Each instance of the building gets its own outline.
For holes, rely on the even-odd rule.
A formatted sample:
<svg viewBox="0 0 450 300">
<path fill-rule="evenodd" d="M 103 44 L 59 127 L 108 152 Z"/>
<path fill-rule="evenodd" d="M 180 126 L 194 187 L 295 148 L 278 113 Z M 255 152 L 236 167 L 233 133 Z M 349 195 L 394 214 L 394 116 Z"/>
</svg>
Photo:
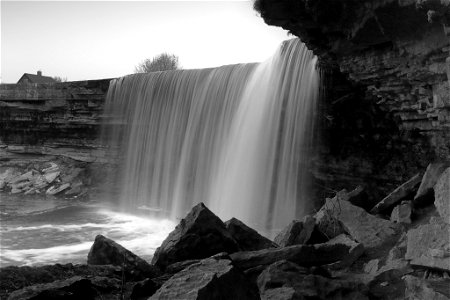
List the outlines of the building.
<svg viewBox="0 0 450 300">
<path fill-rule="evenodd" d="M 37 74 L 34 74 L 24 73 L 23 76 L 19 79 L 17 83 L 20 84 L 42 83 L 52 83 L 56 82 L 52 77 L 46 76 L 42 76 L 42 71 L 37 71 Z"/>
</svg>

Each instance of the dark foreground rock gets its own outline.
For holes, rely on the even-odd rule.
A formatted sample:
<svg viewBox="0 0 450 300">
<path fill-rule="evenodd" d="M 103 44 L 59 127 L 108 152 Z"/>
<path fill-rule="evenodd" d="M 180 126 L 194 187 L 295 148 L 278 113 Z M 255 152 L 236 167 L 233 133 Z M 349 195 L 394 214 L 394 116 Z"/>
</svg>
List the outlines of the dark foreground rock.
<svg viewBox="0 0 450 300">
<path fill-rule="evenodd" d="M 313 231 L 315 227 L 315 219 L 310 216 L 306 216 L 302 221 L 294 220 L 290 223 L 276 236 L 274 240 L 279 246 L 284 247 L 294 245 L 302 244 L 306 244 L 310 238 Z"/>
<path fill-rule="evenodd" d="M 159 284 L 148 278 L 135 284 L 133 288 L 132 292 L 130 296 L 130 300 L 146 300 L 156 292 L 160 286 Z"/>
<path fill-rule="evenodd" d="M 434 203 L 440 216 L 442 217 L 443 221 L 450 224 L 450 166 L 442 173 L 434 187 L 435 199 Z"/>
<path fill-rule="evenodd" d="M 438 162 L 429 164 L 424 174 L 420 185 L 414 198 L 414 203 L 418 205 L 424 205 L 422 204 L 432 203 L 434 199 L 434 187 L 441 175 L 450 164 L 445 162 Z"/>
<path fill-rule="evenodd" d="M 239 220 L 235 218 L 233 218 L 228 221 L 224 223 L 231 235 L 238 244 L 241 250 L 246 251 L 251 251 L 277 247 L 278 245 L 267 238 L 261 235 L 255 230 L 249 227 Z"/>
<path fill-rule="evenodd" d="M 161 246 L 157 249 L 152 260 L 152 264 L 164 269 L 167 265 L 184 260 L 206 258 L 221 252 L 233 253 L 239 250 L 239 246 L 227 230 L 223 222 L 215 215 L 202 203 L 194 206 L 185 218 L 181 220 L 177 226 L 163 242 Z"/>
<path fill-rule="evenodd" d="M 280 261 L 271 265 L 264 270 L 258 278 L 258 286 L 262 299 L 293 299 L 357 299 L 367 299 L 367 289 L 362 283 L 343 280 L 332 279 L 317 275 L 309 274 L 307 270 L 291 262 L 285 261 Z"/>
<path fill-rule="evenodd" d="M 439 300 L 446 300 L 450 299 L 450 279 L 433 279 L 429 280 L 418 278 L 410 275 L 406 275 L 404 279 L 406 286 L 405 295 L 405 299 L 416 299 Z"/>
<path fill-rule="evenodd" d="M 182 271 L 176 274 L 167 281 L 150 299 L 195 299 L 199 300 L 220 299 L 226 300 L 230 299 L 243 300 L 260 299 L 256 287 L 246 279 L 244 275 L 232 265 L 230 260 L 210 258 L 188 267 Z"/>
</svg>

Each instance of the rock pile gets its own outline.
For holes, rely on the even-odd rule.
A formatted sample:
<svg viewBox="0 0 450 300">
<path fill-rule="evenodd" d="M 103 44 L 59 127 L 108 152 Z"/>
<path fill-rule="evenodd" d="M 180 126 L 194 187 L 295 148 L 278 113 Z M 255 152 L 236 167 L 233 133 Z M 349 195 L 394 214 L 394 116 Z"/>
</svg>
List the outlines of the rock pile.
<svg viewBox="0 0 450 300">
<path fill-rule="evenodd" d="M 375 208 L 355 206 L 349 199 L 354 199 L 360 188 L 348 193 L 344 190 L 337 193 L 333 199 L 327 199 L 320 211 L 301 220 L 294 220 L 271 241 L 235 218 L 224 223 L 202 203 L 195 206 L 155 252 L 152 262 L 148 263 L 113 241 L 102 236 L 97 236 L 88 256 L 88 265 L 47 267 L 63 269 L 59 277 L 33 276 L 33 268 L 26 269 L 14 267 L 3 268 L 0 272 L 2 298 L 17 299 L 62 299 L 70 294 L 85 299 L 388 299 L 450 299 L 450 222 L 448 211 L 450 204 L 450 168 L 446 168 L 433 180 L 427 175 L 415 177 L 394 192 L 396 200 L 383 202 Z M 425 181 L 427 186 L 433 181 L 433 196 L 428 189 L 421 189 L 436 201 L 428 207 L 419 206 L 414 203 L 419 186 L 423 186 Z M 367 211 L 378 211 L 376 216 Z M 34 269 L 42 273 L 42 267 Z M 395 212 L 396 218 L 389 216 Z"/>
</svg>

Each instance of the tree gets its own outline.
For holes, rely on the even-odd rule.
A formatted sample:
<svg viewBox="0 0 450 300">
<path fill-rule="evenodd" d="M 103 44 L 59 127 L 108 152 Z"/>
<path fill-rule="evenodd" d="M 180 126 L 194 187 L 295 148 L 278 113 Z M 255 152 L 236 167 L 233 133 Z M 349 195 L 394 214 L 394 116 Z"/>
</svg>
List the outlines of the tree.
<svg viewBox="0 0 450 300">
<path fill-rule="evenodd" d="M 151 59 L 146 59 L 139 64 L 139 65 L 135 67 L 135 73 L 146 73 L 159 71 L 174 70 L 179 69 L 178 56 L 171 54 L 163 53 L 156 56 Z"/>
<path fill-rule="evenodd" d="M 67 82 L 67 77 L 54 76 L 53 79 L 57 82 Z"/>
</svg>

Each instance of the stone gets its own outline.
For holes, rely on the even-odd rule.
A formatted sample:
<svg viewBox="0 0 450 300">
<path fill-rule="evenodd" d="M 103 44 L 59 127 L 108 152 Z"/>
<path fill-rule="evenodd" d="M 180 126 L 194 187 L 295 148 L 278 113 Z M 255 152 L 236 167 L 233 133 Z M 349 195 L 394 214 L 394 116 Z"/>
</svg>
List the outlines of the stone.
<svg viewBox="0 0 450 300">
<path fill-rule="evenodd" d="M 408 267 L 404 267 L 402 268 L 385 270 L 376 272 L 367 284 L 369 291 L 369 295 L 374 299 L 383 299 L 387 300 L 392 299 L 404 299 L 405 288 L 405 284 L 402 278 L 404 275 L 412 272 L 412 269 Z"/>
<path fill-rule="evenodd" d="M 395 207 L 394 207 L 393 211 L 392 211 L 390 220 L 395 223 L 411 224 L 412 206 L 412 202 L 410 201 L 401 201 L 403 202 Z"/>
<path fill-rule="evenodd" d="M 44 174 L 44 177 L 48 184 L 51 184 L 60 174 L 59 170 L 54 172 Z"/>
<path fill-rule="evenodd" d="M 438 300 L 450 300 L 450 279 L 429 280 L 418 278 L 414 276 L 410 275 L 405 275 L 404 279 L 406 287 L 405 294 L 405 299 L 415 299 Z"/>
<path fill-rule="evenodd" d="M 55 195 L 69 188 L 70 187 L 70 183 L 65 183 L 58 187 L 54 186 L 50 187 L 46 192 L 46 194 L 51 195 Z"/>
<path fill-rule="evenodd" d="M 445 271 L 450 271 L 450 225 L 441 221 L 430 224 L 422 225 L 414 229 L 410 229 L 407 234 L 407 250 L 405 255 L 405 259 L 409 260 L 411 265 L 437 269 Z M 442 255 L 436 255 L 436 253 L 442 253 Z"/>
<path fill-rule="evenodd" d="M 126 272 L 134 278 L 146 278 L 144 277 L 152 278 L 160 275 L 160 270 L 156 267 L 151 265 L 122 246 L 111 240 L 101 235 L 97 235 L 93 244 L 89 251 L 87 263 L 91 265 L 111 265 L 123 267 Z"/>
<path fill-rule="evenodd" d="M 403 184 L 397 188 L 382 200 L 375 206 L 369 211 L 373 214 L 381 213 L 387 210 L 407 197 L 413 192 L 415 191 L 416 186 L 420 184 L 421 180 L 420 174 L 417 174 Z"/>
<path fill-rule="evenodd" d="M 29 286 L 11 293 L 8 299 L 12 300 L 43 299 L 79 299 L 92 300 L 96 299 L 97 293 L 93 287 L 90 280 L 79 276 L 76 276 L 65 280 L 59 280 L 54 282 Z"/>
<path fill-rule="evenodd" d="M 348 254 L 342 257 L 342 259 L 328 266 L 331 270 L 335 270 L 345 268 L 351 266 L 364 252 L 364 248 L 363 244 L 359 243 L 352 239 L 346 234 L 342 234 L 325 243 L 325 244 L 332 245 L 345 245 L 349 247 Z"/>
<path fill-rule="evenodd" d="M 239 250 L 239 246 L 227 230 L 223 222 L 202 203 L 200 203 L 193 207 L 186 217 L 182 220 L 163 242 L 161 246 L 156 250 L 151 263 L 163 269 L 168 265 L 180 261 L 192 259 L 200 259 L 208 257 L 221 252 L 233 253 Z"/>
<path fill-rule="evenodd" d="M 434 163 L 430 163 L 427 168 L 422 178 L 422 180 L 413 202 L 416 204 L 421 205 L 428 203 L 432 203 L 434 199 L 434 187 L 442 173 L 450 166 L 450 163 L 444 162 L 438 162 Z"/>
<path fill-rule="evenodd" d="M 368 200 L 368 195 L 364 187 L 360 185 L 358 185 L 355 189 L 347 193 L 346 197 L 346 201 L 348 201 L 352 204 L 356 206 L 360 207 L 368 211 L 371 207 L 371 203 Z"/>
<path fill-rule="evenodd" d="M 165 273 L 172 274 L 178 273 L 180 271 L 193 264 L 197 263 L 201 261 L 200 259 L 197 259 L 193 260 L 187 260 L 179 262 L 176 262 L 167 266 L 165 270 Z"/>
<path fill-rule="evenodd" d="M 282 299 L 368 299 L 366 295 L 367 291 L 363 283 L 346 280 L 332 279 L 317 275 L 308 274 L 307 269 L 301 267 L 289 261 L 279 261 L 267 267 L 260 275 L 257 280 L 258 286 L 262 299 L 278 299 L 276 293 L 281 291 Z M 270 292 L 274 289 L 277 291 Z M 283 290 L 278 289 L 283 288 Z"/>
<path fill-rule="evenodd" d="M 162 286 L 150 299 L 154 300 L 159 299 L 195 299 L 199 300 L 208 299 L 221 299 L 225 300 L 232 299 L 250 299 L 260 299 L 258 293 L 256 286 L 247 280 L 243 273 L 233 266 L 230 260 L 209 258 L 192 265 L 174 275 L 167 281 Z"/>
<path fill-rule="evenodd" d="M 242 270 L 246 270 L 261 266 L 269 265 L 277 261 L 286 260 L 306 267 L 330 264 L 344 259 L 349 256 L 350 253 L 358 247 L 353 244 L 337 243 L 326 243 L 311 245 L 296 245 L 280 248 L 273 248 L 255 251 L 243 251 L 234 253 L 230 255 L 234 265 L 238 267 Z"/>
<path fill-rule="evenodd" d="M 230 233 L 233 238 L 238 244 L 241 250 L 248 251 L 258 250 L 277 247 L 277 244 L 276 244 L 267 238 L 261 235 L 255 230 L 249 227 L 239 220 L 235 218 L 233 218 L 226 222 L 225 221 L 225 226 Z"/>
<path fill-rule="evenodd" d="M 48 174 L 46 173 L 51 173 L 59 170 L 59 168 L 57 164 L 53 162 L 48 162 L 50 163 L 50 167 L 46 168 L 43 169 L 42 172 Z"/>
<path fill-rule="evenodd" d="M 274 240 L 276 244 L 282 247 L 301 244 L 306 244 L 310 238 L 313 231 L 315 227 L 315 219 L 308 215 L 302 221 L 294 220 L 277 235 Z"/>
<path fill-rule="evenodd" d="M 434 187 L 435 199 L 434 203 L 440 216 L 442 217 L 443 221 L 450 224 L 450 167 L 443 172 Z"/>
<path fill-rule="evenodd" d="M 341 234 L 346 234 L 347 232 L 343 224 L 334 215 L 335 208 L 324 205 L 314 216 L 316 223 L 316 228 L 319 233 L 325 236 L 328 240 L 333 238 Z M 329 203 L 334 203 L 333 201 Z M 314 235 L 314 231 L 312 234 Z"/>
<path fill-rule="evenodd" d="M 353 205 L 347 201 L 342 201 L 336 197 L 332 199 L 326 199 L 326 203 L 324 205 L 315 216 L 316 220 L 323 220 L 325 215 L 327 219 L 337 220 L 343 226 L 335 232 L 343 231 L 348 234 L 355 240 L 363 244 L 368 254 L 376 254 L 378 248 L 388 244 L 395 240 L 400 230 L 398 225 L 389 221 L 379 218 L 368 213 L 363 209 Z M 319 222 L 318 227 L 322 226 Z"/>
<path fill-rule="evenodd" d="M 155 293 L 160 287 L 160 285 L 159 285 L 152 280 L 153 279 L 145 279 L 145 280 L 138 282 L 133 286 L 131 295 L 130 296 L 130 300 L 145 300 L 147 299 Z"/>
<path fill-rule="evenodd" d="M 34 172 L 30 171 L 18 176 L 17 176 L 9 181 L 9 184 L 15 184 L 19 183 L 23 181 L 29 180 L 33 177 L 33 173 Z"/>
</svg>

